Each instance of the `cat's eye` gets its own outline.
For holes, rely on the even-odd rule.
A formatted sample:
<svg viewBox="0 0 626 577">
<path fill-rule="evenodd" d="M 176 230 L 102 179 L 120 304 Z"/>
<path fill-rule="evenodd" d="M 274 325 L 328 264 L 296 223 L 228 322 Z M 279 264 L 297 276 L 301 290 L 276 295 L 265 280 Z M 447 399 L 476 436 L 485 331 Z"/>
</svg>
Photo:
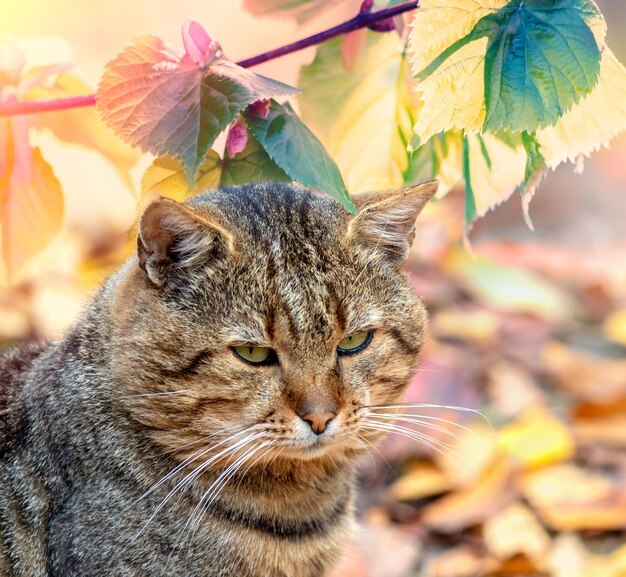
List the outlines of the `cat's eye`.
<svg viewBox="0 0 626 577">
<path fill-rule="evenodd" d="M 247 344 L 231 347 L 237 357 L 247 363 L 259 366 L 264 366 L 277 364 L 277 356 L 274 350 L 268 347 L 261 347 Z"/>
<path fill-rule="evenodd" d="M 341 355 L 350 355 L 361 351 L 369 345 L 373 337 L 373 331 L 361 331 L 346 337 L 339 342 L 337 346 L 337 353 Z"/>
</svg>

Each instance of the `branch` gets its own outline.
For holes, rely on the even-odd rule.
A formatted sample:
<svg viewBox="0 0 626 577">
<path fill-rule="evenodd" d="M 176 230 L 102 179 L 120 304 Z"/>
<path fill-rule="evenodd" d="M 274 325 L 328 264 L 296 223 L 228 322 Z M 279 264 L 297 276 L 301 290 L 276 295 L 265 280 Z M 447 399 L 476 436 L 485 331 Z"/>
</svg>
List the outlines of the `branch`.
<svg viewBox="0 0 626 577">
<path fill-rule="evenodd" d="M 316 34 L 295 42 L 240 61 L 236 64 L 245 68 L 251 67 L 323 42 L 337 36 L 363 28 L 369 27 L 376 28 L 375 24 L 419 7 L 419 0 L 414 0 L 375 12 L 361 12 L 353 18 L 343 23 Z M 96 101 L 96 94 L 85 95 L 66 98 L 36 101 L 26 101 L 0 105 L 0 117 L 64 110 L 95 105 Z"/>
<path fill-rule="evenodd" d="M 419 0 L 405 3 L 389 8 L 372 13 L 363 12 L 351 19 L 341 24 L 298 41 L 241 61 L 237 63 L 243 67 L 251 67 L 265 62 L 321 43 L 337 36 L 363 28 L 368 27 L 380 21 L 389 19 L 405 12 L 410 11 L 419 7 Z"/>
</svg>

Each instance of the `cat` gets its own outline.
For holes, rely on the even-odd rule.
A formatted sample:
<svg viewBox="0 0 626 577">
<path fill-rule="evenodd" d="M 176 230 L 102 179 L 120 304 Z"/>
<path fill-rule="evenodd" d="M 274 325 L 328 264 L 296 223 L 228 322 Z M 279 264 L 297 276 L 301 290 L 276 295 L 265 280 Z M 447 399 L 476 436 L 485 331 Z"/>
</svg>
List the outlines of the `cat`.
<svg viewBox="0 0 626 577">
<path fill-rule="evenodd" d="M 400 268 L 414 236 L 415 218 L 437 189 L 435 181 L 400 190 L 355 195 L 356 215 L 351 215 L 333 198 L 293 184 L 254 184 L 202 193 L 181 204 L 162 197 L 148 206 L 140 220 L 136 254 L 101 287 L 75 325 L 57 343 L 30 345 L 3 353 L 0 359 L 0 577 L 178 576 L 195 577 L 320 577 L 328 574 L 347 545 L 354 522 L 355 459 L 386 434 L 391 421 L 375 420 L 376 410 L 390 414 L 412 376 L 425 331 L 427 313 Z"/>
</svg>

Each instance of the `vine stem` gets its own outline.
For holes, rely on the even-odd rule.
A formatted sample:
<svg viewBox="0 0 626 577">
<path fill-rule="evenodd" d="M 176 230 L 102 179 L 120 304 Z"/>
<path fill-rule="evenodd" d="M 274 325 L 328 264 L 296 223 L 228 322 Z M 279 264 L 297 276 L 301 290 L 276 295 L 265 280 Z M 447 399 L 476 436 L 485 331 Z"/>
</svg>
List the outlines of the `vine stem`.
<svg viewBox="0 0 626 577">
<path fill-rule="evenodd" d="M 321 43 L 332 38 L 360 29 L 365 28 L 403 13 L 419 8 L 419 0 L 415 0 L 374 12 L 361 12 L 351 19 L 338 25 L 295 42 L 286 45 L 237 62 L 240 67 L 248 68 Z M 59 111 L 95 105 L 96 101 L 96 94 L 83 95 L 65 98 L 34 101 L 28 101 L 0 104 L 0 117 L 55 111 Z"/>
</svg>

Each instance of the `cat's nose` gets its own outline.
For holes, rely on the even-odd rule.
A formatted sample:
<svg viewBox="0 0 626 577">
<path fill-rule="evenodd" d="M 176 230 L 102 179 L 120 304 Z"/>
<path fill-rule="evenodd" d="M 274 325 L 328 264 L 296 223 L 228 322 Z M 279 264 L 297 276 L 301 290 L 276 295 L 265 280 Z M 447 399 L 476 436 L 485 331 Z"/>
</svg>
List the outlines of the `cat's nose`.
<svg viewBox="0 0 626 577">
<path fill-rule="evenodd" d="M 330 412 L 320 413 L 316 413 L 312 412 L 301 415 L 301 418 L 308 423 L 315 434 L 318 435 L 322 434 L 326 429 L 328 424 L 332 419 L 336 417 L 336 413 Z"/>
</svg>

